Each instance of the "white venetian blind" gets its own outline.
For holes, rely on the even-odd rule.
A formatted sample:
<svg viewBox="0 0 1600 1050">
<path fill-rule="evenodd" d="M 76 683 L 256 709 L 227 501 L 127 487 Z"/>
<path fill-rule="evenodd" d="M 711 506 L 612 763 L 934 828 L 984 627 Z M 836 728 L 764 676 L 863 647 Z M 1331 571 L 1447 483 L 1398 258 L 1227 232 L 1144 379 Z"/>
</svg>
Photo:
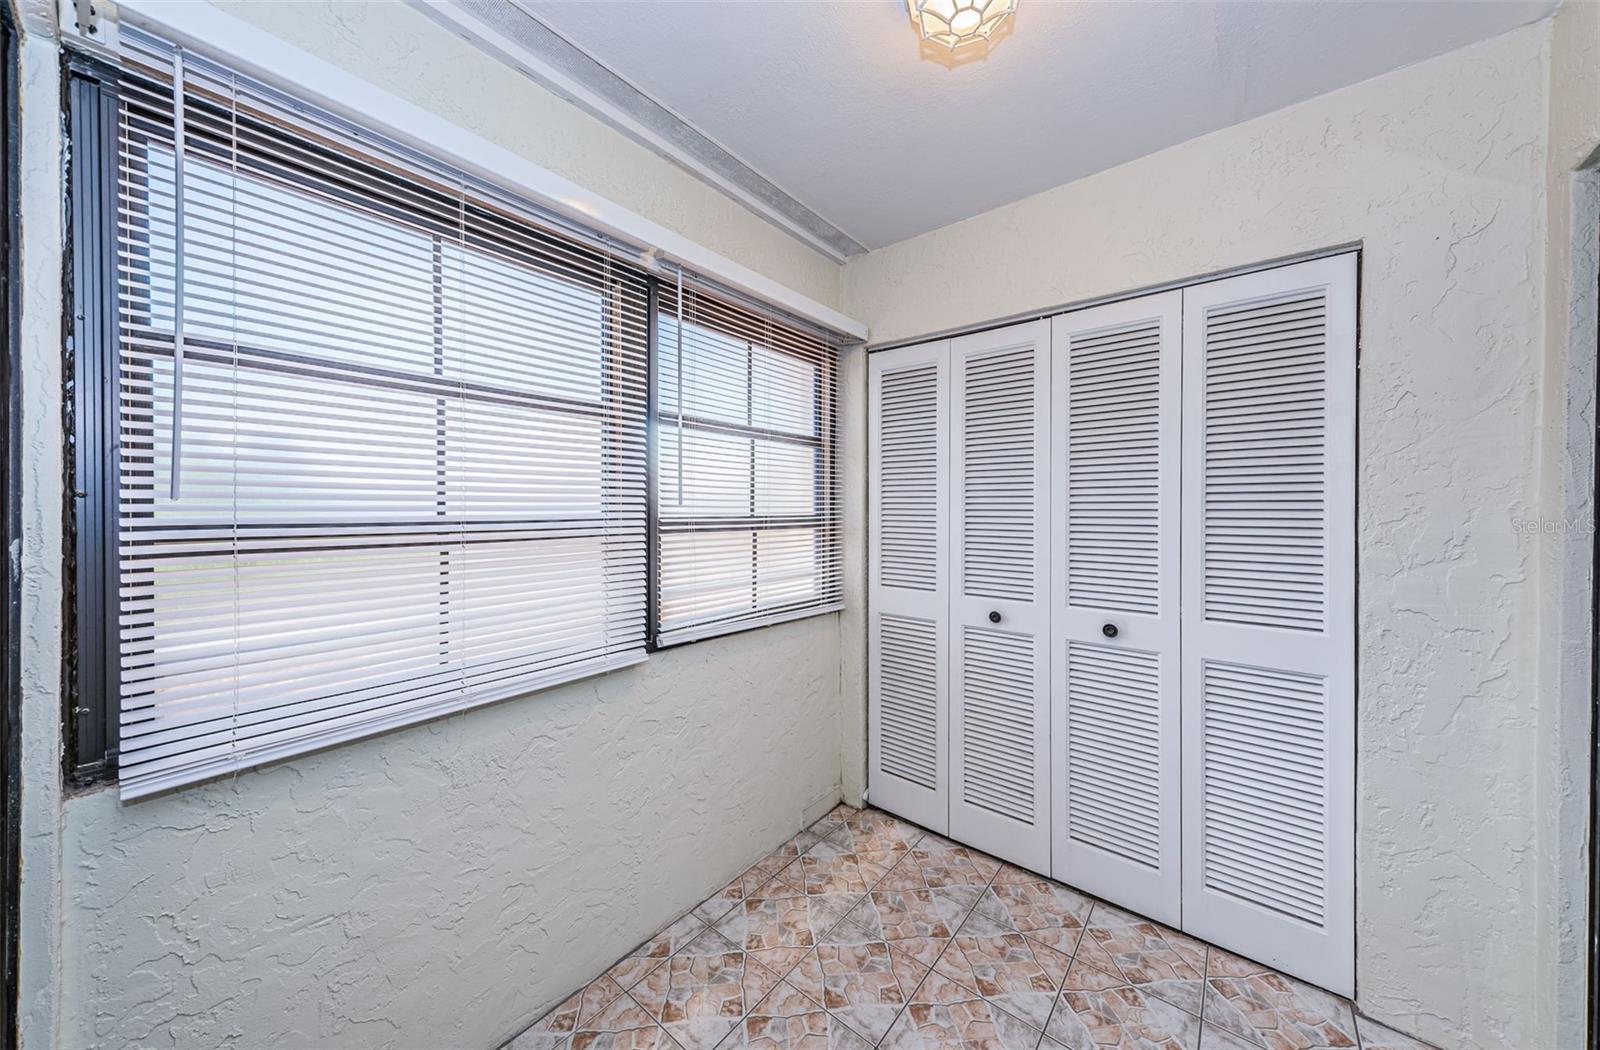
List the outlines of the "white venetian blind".
<svg viewBox="0 0 1600 1050">
<path fill-rule="evenodd" d="M 663 286 L 659 297 L 655 402 L 658 529 L 658 643 L 671 644 L 841 607 L 841 526 L 835 470 L 836 349 L 819 337 L 696 291 Z"/>
<path fill-rule="evenodd" d="M 270 89 L 137 36 L 122 92 L 120 142 L 120 496 L 118 522 L 122 795 L 133 797 L 561 682 L 642 658 L 645 632 L 645 432 L 648 287 L 642 272 L 539 225 L 532 213 L 441 165 L 388 147 Z"/>
</svg>

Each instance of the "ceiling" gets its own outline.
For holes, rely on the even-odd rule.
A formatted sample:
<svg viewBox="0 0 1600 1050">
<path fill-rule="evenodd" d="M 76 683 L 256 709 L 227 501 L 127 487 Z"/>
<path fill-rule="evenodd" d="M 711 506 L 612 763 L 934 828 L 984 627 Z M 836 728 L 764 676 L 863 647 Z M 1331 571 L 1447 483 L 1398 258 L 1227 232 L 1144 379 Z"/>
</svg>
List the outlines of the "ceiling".
<svg viewBox="0 0 1600 1050">
<path fill-rule="evenodd" d="M 1012 31 L 980 60 L 951 67 L 922 55 L 902 0 L 589 0 L 515 0 L 519 7 L 861 246 L 875 249 L 1213 131 L 1537 20 L 1554 11 L 1559 0 L 1429 0 L 1425 2 L 1104 2 L 1100 0 L 1021 0 Z"/>
</svg>

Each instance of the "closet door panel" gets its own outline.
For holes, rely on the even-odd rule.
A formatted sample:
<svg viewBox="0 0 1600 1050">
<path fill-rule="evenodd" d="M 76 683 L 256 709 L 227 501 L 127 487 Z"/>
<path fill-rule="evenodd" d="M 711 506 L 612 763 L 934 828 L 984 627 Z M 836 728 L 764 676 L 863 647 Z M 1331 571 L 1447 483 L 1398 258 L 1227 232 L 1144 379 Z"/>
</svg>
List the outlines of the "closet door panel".
<svg viewBox="0 0 1600 1050">
<path fill-rule="evenodd" d="M 1048 584 L 1049 539 L 1047 530 L 1049 322 L 1039 321 L 959 338 L 951 342 L 952 469 L 951 736 L 952 778 L 950 835 L 1034 871 L 1047 872 L 1050 861 L 1049 723 Z"/>
<path fill-rule="evenodd" d="M 1051 615 L 1054 802 L 1053 876 L 1171 925 L 1179 922 L 1181 877 L 1178 565 L 1181 293 L 1170 292 L 1078 311 L 1053 319 L 1051 506 L 1054 551 Z"/>
<path fill-rule="evenodd" d="M 1184 292 L 1185 415 L 1183 616 L 1184 770 L 1185 783 L 1183 929 L 1341 994 L 1353 992 L 1355 257 L 1335 257 L 1196 286 Z"/>
<path fill-rule="evenodd" d="M 869 790 L 873 804 L 942 833 L 948 830 L 948 689 L 949 379 L 949 343 L 941 342 L 872 354 L 869 360 L 869 468 L 872 509 L 868 528 Z"/>
</svg>

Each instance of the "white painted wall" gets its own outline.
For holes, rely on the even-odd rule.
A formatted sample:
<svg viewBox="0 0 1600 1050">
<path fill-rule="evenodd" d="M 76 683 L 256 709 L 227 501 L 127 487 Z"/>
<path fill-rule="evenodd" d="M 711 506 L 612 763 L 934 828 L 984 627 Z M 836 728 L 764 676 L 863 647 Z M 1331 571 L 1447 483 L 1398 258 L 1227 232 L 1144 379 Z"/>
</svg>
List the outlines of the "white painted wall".
<svg viewBox="0 0 1600 1050">
<path fill-rule="evenodd" d="M 1362 241 L 1359 527 L 1358 1001 L 1373 1016 L 1447 1046 L 1554 1046 L 1554 998 L 1542 968 L 1540 818 L 1537 535 L 1516 527 L 1538 513 L 1546 179 L 1545 130 L 1551 27 L 1547 21 L 1219 132 L 853 260 L 845 268 L 844 309 L 868 323 L 877 343 L 1353 241 Z M 854 662 L 843 721 L 859 726 L 864 691 Z"/>
<path fill-rule="evenodd" d="M 675 915 L 695 904 L 835 801 L 839 794 L 840 617 L 831 614 L 656 654 L 645 665 L 127 806 L 109 789 L 63 800 L 60 789 L 61 384 L 59 82 L 48 0 L 31 0 L 24 91 L 24 347 L 25 515 L 23 1012 L 25 1047 L 176 1046 L 496 1046 Z M 490 63 L 410 7 L 396 3 L 227 3 L 228 10 L 822 302 L 837 305 L 839 268 L 725 197 L 510 71 Z"/>
<path fill-rule="evenodd" d="M 1540 533 L 1540 697 L 1538 777 L 1542 874 L 1538 914 L 1540 987 L 1552 989 L 1556 1046 L 1577 1046 L 1583 1042 L 1586 1001 L 1591 735 L 1595 495 L 1596 319 L 1600 314 L 1600 75 L 1600 3 L 1567 3 L 1553 20 L 1548 101 L 1544 425 L 1540 467 L 1541 518 L 1552 527 Z"/>
</svg>

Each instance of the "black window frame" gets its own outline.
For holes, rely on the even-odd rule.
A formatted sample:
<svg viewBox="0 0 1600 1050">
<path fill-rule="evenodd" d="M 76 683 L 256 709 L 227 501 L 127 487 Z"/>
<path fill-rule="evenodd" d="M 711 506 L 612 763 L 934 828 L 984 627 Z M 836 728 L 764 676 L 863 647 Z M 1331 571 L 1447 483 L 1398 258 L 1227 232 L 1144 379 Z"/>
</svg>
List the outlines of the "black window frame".
<svg viewBox="0 0 1600 1050">
<path fill-rule="evenodd" d="M 18 1046 L 17 994 L 20 932 L 21 792 L 21 582 L 19 564 L 8 554 L 22 544 L 21 491 L 22 470 L 21 447 L 20 289 L 21 179 L 20 33 L 9 4 L 0 3 L 0 116 L 3 122 L 0 144 L 0 253 L 6 275 L 0 282 L 0 432 L 4 433 L 5 449 L 0 461 L 0 489 L 4 494 L 0 548 L 9 553 L 0 560 L 3 602 L 0 612 L 0 682 L 0 775 L 3 809 L 0 819 L 0 854 L 4 859 L 4 873 L 0 880 L 0 912 L 5 916 L 0 934 L 0 1046 Z"/>
<path fill-rule="evenodd" d="M 67 784 L 83 788 L 115 777 L 120 719 L 115 600 L 117 546 L 109 533 L 116 514 L 116 471 L 119 460 L 115 373 L 119 353 L 117 315 L 117 172 L 120 76 L 116 68 L 92 56 L 70 49 L 63 67 L 62 108 L 69 154 L 66 170 L 67 258 L 64 264 L 65 331 L 63 373 L 68 383 L 63 405 L 66 442 L 63 522 L 66 554 L 63 608 L 63 757 Z"/>
</svg>

